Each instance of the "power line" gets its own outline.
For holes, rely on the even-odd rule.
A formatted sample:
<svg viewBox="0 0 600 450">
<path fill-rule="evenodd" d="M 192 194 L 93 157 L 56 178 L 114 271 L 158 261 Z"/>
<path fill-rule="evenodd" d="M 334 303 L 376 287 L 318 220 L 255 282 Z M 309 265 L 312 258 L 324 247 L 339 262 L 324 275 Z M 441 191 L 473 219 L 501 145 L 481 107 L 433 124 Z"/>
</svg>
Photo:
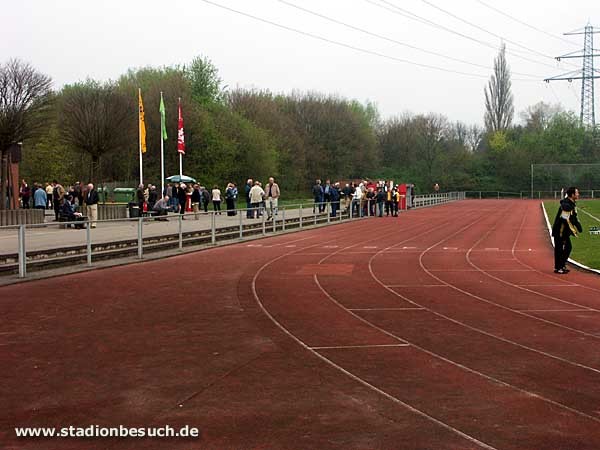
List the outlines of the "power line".
<svg viewBox="0 0 600 450">
<path fill-rule="evenodd" d="M 499 14 L 504 16 L 520 24 L 539 32 L 555 39 L 559 40 L 572 46 L 579 46 L 573 42 L 555 35 L 546 31 L 536 27 L 513 16 L 500 10 L 495 7 L 488 4 L 481 0 L 475 0 L 480 4 L 494 11 Z"/>
<path fill-rule="evenodd" d="M 217 3 L 209 0 L 200 0 L 200 1 L 237 14 L 289 31 L 318 40 L 370 55 L 381 57 L 391 60 L 421 67 L 478 78 L 488 78 L 486 75 L 464 72 L 426 64 L 419 63 L 412 61 L 373 51 L 334 40 L 275 22 L 241 11 Z"/>
<path fill-rule="evenodd" d="M 427 0 L 420 0 L 424 3 L 435 9 L 468 25 L 493 36 L 497 38 L 501 39 L 518 47 L 522 48 L 534 54 L 550 59 L 554 59 L 554 57 L 545 54 L 518 43 L 505 37 L 492 32 L 455 14 L 438 6 L 431 2 Z"/>
<path fill-rule="evenodd" d="M 384 0 L 379 0 L 383 5 L 372 0 L 363 0 L 366 2 L 375 6 L 393 13 L 425 24 L 459 36 L 477 43 L 484 46 L 497 50 L 497 46 L 447 27 L 415 14 L 388 1 Z M 506 52 L 517 58 L 555 69 L 556 67 L 543 62 L 537 61 L 530 58 L 517 54 L 514 49 Z M 388 7 L 384 5 L 390 5 Z"/>
<path fill-rule="evenodd" d="M 453 73 L 474 78 L 485 79 L 490 78 L 486 75 L 459 71 L 432 65 L 420 63 L 413 61 L 396 57 L 382 53 L 373 51 L 341 42 L 301 30 L 262 18 L 209 0 L 199 0 L 205 3 L 252 19 L 264 23 L 314 39 L 369 55 L 381 57 L 390 60 L 416 66 L 440 71 L 449 73 Z M 517 79 L 513 78 L 512 81 L 538 82 L 538 80 L 530 79 Z"/>
<path fill-rule="evenodd" d="M 488 66 L 461 59 L 446 55 L 409 44 L 393 39 L 347 23 L 300 6 L 285 0 L 277 0 L 278 2 L 310 14 L 359 32 L 390 42 L 419 51 L 453 61 L 489 70 L 493 70 Z M 524 73 L 514 72 L 514 74 L 540 79 L 543 77 Z"/>
</svg>

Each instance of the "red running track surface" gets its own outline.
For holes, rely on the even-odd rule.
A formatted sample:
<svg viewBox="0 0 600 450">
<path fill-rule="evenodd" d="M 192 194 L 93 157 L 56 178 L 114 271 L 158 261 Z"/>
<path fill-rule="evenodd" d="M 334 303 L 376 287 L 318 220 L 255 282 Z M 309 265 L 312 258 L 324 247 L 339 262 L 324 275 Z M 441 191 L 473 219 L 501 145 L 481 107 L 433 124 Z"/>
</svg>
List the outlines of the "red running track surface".
<svg viewBox="0 0 600 450">
<path fill-rule="evenodd" d="M 403 214 L 398 218 L 375 218 L 143 263 L 25 283 L 0 288 L 0 391 L 3 405 L 0 420 L 0 448 L 29 449 L 277 448 L 360 449 L 392 448 L 455 449 L 600 449 L 600 277 L 576 271 L 564 276 L 553 274 L 553 256 L 538 201 L 472 200 Z M 16 439 L 13 427 L 108 426 L 148 427 L 167 425 L 178 427 L 188 425 L 201 429 L 200 439 Z"/>
</svg>

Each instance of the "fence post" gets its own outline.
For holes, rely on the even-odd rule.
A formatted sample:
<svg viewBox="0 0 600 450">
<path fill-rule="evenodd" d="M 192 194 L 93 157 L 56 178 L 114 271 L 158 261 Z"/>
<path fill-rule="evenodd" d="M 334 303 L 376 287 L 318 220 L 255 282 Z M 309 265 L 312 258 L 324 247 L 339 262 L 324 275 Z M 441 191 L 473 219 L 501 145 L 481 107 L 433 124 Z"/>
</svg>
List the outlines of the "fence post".
<svg viewBox="0 0 600 450">
<path fill-rule="evenodd" d="M 315 227 L 317 225 L 317 221 L 316 208 L 313 210 L 314 218 L 314 223 Z M 317 208 L 319 208 L 321 207 L 317 205 Z"/>
<path fill-rule="evenodd" d="M 266 228 L 265 215 L 265 211 L 262 211 L 262 216 L 261 214 L 262 220 L 262 232 L 263 236 L 266 235 Z"/>
<path fill-rule="evenodd" d="M 497 194 L 497 198 L 499 201 L 500 197 L 500 193 L 498 190 Z"/>
<path fill-rule="evenodd" d="M 285 207 L 283 207 L 282 210 L 282 230 L 285 231 Z"/>
<path fill-rule="evenodd" d="M 299 217 L 299 228 L 302 229 L 303 225 L 303 208 L 302 204 L 300 204 Z"/>
<path fill-rule="evenodd" d="M 182 225 L 183 215 L 181 214 L 179 214 L 178 225 L 178 242 L 179 250 L 182 250 L 182 243 L 183 245 L 182 238 Z"/>
<path fill-rule="evenodd" d="M 330 202 L 327 202 L 326 206 L 327 222 L 329 225 L 330 221 L 330 212 L 331 206 Z"/>
<path fill-rule="evenodd" d="M 239 212 L 239 236 L 241 240 L 243 237 L 243 215 L 241 209 Z"/>
<path fill-rule="evenodd" d="M 25 234 L 25 225 L 20 225 L 18 231 L 18 250 L 19 272 L 19 278 L 24 278 L 26 275 L 26 257 Z"/>
<path fill-rule="evenodd" d="M 89 219 L 87 224 L 86 231 L 86 247 L 87 261 L 87 265 L 90 266 L 92 265 L 92 259 L 91 238 L 91 229 Z"/>
<path fill-rule="evenodd" d="M 216 222 L 215 213 L 213 210 L 211 213 L 211 244 L 214 245 L 216 244 Z"/>
<path fill-rule="evenodd" d="M 143 227 L 143 218 L 139 216 L 138 223 L 138 258 L 141 259 L 143 258 L 143 231 L 142 233 Z"/>
<path fill-rule="evenodd" d="M 271 209 L 271 213 L 272 225 L 273 233 L 277 232 L 276 231 L 276 217 L 273 211 L 273 209 Z"/>
<path fill-rule="evenodd" d="M 479 199 L 482 199 L 482 193 L 483 192 L 479 191 Z"/>
</svg>

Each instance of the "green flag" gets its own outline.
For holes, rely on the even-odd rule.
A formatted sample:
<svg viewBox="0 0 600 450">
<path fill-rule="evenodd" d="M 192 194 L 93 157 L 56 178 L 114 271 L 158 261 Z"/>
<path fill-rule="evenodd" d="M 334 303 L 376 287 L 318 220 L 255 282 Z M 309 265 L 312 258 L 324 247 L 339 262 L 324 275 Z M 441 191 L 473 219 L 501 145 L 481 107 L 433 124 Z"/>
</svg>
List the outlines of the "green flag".
<svg viewBox="0 0 600 450">
<path fill-rule="evenodd" d="M 166 141 L 168 138 L 166 127 L 165 110 L 164 104 L 163 101 L 162 92 L 161 94 L 160 105 L 159 109 L 161 118 L 161 131 L 162 139 Z"/>
</svg>

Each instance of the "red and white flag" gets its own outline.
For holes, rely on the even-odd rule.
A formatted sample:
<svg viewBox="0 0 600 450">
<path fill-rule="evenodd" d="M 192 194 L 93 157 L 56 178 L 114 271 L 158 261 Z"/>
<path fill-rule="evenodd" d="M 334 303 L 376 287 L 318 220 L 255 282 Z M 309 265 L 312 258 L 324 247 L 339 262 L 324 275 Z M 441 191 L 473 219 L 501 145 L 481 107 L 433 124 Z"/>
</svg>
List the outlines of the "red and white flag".
<svg viewBox="0 0 600 450">
<path fill-rule="evenodd" d="M 179 98 L 178 109 L 178 130 L 177 149 L 180 154 L 185 154 L 185 148 L 184 127 L 181 106 L 181 101 Z"/>
</svg>

